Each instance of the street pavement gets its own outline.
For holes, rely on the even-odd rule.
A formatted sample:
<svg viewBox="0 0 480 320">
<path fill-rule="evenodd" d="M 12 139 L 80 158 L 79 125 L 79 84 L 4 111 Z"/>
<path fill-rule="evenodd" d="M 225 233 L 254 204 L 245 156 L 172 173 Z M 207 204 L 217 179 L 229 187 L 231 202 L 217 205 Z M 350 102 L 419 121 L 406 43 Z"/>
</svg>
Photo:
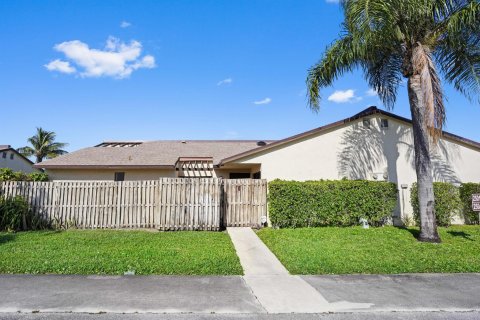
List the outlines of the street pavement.
<svg viewBox="0 0 480 320">
<path fill-rule="evenodd" d="M 454 313 L 444 312 L 398 312 L 386 313 L 378 312 L 374 313 L 366 312 L 360 313 L 309 314 L 224 314 L 220 315 L 216 314 L 211 314 L 207 315 L 201 314 L 87 314 L 77 313 L 55 314 L 45 314 L 41 313 L 31 314 L 21 314 L 17 313 L 9 314 L 4 314 L 0 313 L 0 320 L 476 320 L 480 319 L 480 312 L 458 312 Z"/>
<path fill-rule="evenodd" d="M 0 275 L 0 314 L 20 312 L 25 313 L 39 312 L 46 313 L 68 312 L 89 313 L 139 313 L 178 314 L 185 313 L 208 314 L 267 314 L 267 310 L 257 298 L 242 276 L 109 276 L 49 275 Z M 330 304 L 334 306 L 343 301 L 349 301 L 354 305 L 368 305 L 368 308 L 337 309 L 333 312 L 344 313 L 418 311 L 480 311 L 480 274 L 408 274 L 400 275 L 299 276 Z M 271 288 L 279 288 L 274 283 Z"/>
</svg>

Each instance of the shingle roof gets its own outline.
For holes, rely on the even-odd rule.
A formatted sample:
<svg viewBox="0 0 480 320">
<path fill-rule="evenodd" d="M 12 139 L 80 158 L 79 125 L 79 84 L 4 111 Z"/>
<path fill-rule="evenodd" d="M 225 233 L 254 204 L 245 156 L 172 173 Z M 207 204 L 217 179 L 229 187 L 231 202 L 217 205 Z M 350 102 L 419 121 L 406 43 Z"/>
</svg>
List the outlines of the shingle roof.
<svg viewBox="0 0 480 320">
<path fill-rule="evenodd" d="M 60 156 L 56 158 L 44 161 L 36 166 L 43 168 L 68 168 L 121 167 L 140 167 L 138 168 L 169 167 L 174 166 L 179 157 L 213 157 L 213 164 L 217 164 L 223 159 L 258 147 L 257 140 L 188 140 L 184 141 L 178 140 L 161 140 L 159 141 L 151 141 L 145 142 L 131 146 L 118 146 L 129 142 L 108 142 L 100 144 L 98 146 L 86 148 Z M 264 141 L 268 143 L 273 141 Z"/>
<path fill-rule="evenodd" d="M 179 157 L 212 157 L 214 165 L 221 165 L 277 147 L 307 137 L 319 134 L 327 130 L 338 127 L 363 117 L 378 114 L 393 118 L 411 125 L 411 120 L 379 109 L 372 106 L 351 117 L 277 141 L 265 141 L 267 145 L 257 144 L 258 140 L 189 140 L 184 143 L 180 140 L 166 141 L 154 141 L 139 143 L 138 141 L 128 142 L 104 142 L 95 147 L 87 148 L 52 159 L 43 162 L 34 166 L 42 168 L 56 168 L 118 167 L 169 167 L 174 166 Z M 443 131 L 443 137 L 476 149 L 480 149 L 480 143 Z M 118 145 L 133 145 L 126 147 L 122 147 Z M 111 147 L 107 145 L 117 145 Z"/>
<path fill-rule="evenodd" d="M 9 145 L 0 145 L 0 151 L 9 149 L 12 147 Z"/>
</svg>

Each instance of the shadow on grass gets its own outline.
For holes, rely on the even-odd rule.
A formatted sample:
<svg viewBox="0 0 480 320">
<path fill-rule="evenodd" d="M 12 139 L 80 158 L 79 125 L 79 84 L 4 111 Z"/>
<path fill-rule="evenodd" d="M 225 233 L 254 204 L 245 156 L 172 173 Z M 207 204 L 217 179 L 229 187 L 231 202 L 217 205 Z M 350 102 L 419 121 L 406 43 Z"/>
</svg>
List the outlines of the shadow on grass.
<svg viewBox="0 0 480 320">
<path fill-rule="evenodd" d="M 470 241 L 474 241 L 475 240 L 470 237 L 471 235 L 465 232 L 461 231 L 448 231 L 446 232 L 455 237 L 460 237 Z"/>
<path fill-rule="evenodd" d="M 0 237 L 0 245 L 1 245 L 8 242 L 13 241 L 15 240 L 16 236 L 15 234 L 5 233 L 7 234 L 1 234 Z"/>
<path fill-rule="evenodd" d="M 405 227 L 397 227 L 400 229 L 405 230 L 412 234 L 412 235 L 415 239 L 419 239 L 418 238 L 420 234 L 420 231 L 418 229 Z"/>
</svg>

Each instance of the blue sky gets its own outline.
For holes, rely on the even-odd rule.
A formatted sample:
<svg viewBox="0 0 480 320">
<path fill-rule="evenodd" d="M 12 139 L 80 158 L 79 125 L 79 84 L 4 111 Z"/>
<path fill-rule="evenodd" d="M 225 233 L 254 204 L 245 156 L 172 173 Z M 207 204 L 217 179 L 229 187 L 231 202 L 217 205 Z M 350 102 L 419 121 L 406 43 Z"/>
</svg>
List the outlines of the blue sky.
<svg viewBox="0 0 480 320">
<path fill-rule="evenodd" d="M 371 105 L 382 107 L 376 96 L 371 96 L 361 73 L 355 72 L 340 79 L 330 88 L 323 89 L 321 111 L 313 114 L 306 105 L 305 92 L 306 70 L 317 61 L 326 46 L 339 36 L 342 15 L 339 5 L 325 0 L 191 1 L 86 1 L 16 1 L 0 1 L 0 103 L 2 130 L 0 142 L 18 147 L 25 145 L 37 126 L 56 132 L 59 141 L 68 142 L 71 151 L 107 140 L 204 139 L 278 139 L 311 129 L 352 115 Z M 470 103 L 446 85 L 448 120 L 446 130 L 480 142 L 480 107 Z M 409 117 L 406 89 L 402 87 L 394 113 Z"/>
</svg>

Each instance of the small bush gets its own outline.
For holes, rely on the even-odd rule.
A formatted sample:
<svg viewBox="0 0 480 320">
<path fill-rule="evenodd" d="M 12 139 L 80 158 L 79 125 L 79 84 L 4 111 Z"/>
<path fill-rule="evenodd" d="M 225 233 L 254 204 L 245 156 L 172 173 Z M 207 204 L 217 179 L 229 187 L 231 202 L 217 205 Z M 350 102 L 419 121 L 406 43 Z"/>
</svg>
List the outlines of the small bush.
<svg viewBox="0 0 480 320">
<path fill-rule="evenodd" d="M 35 181 L 44 182 L 49 180 L 48 176 L 46 173 L 42 172 L 33 172 L 27 175 L 27 180 L 30 181 Z"/>
<path fill-rule="evenodd" d="M 437 224 L 439 226 L 449 226 L 454 216 L 459 214 L 461 207 L 459 188 L 449 183 L 443 182 L 434 182 L 433 184 L 435 201 L 435 209 Z M 420 225 L 419 207 L 418 200 L 418 188 L 416 183 L 413 183 L 411 190 L 410 199 L 413 210 L 414 219 L 417 225 Z"/>
<path fill-rule="evenodd" d="M 27 227 L 26 225 L 29 214 L 29 207 L 27 202 L 24 198 L 20 196 L 10 197 L 6 197 L 0 196 L 0 230 L 15 231 L 26 229 Z"/>
<path fill-rule="evenodd" d="M 48 181 L 48 176 L 46 173 L 38 171 L 27 174 L 23 172 L 19 171 L 15 172 L 12 169 L 8 168 L 0 168 L 0 182 L 3 181 Z"/>
<path fill-rule="evenodd" d="M 391 217 L 397 202 L 397 189 L 395 183 L 385 182 L 352 180 L 330 181 L 308 181 L 304 182 L 275 180 L 268 184 L 269 188 L 269 213 L 272 224 L 277 227 L 306 227 L 329 226 L 347 226 L 358 225 L 360 218 L 366 218 L 371 225 L 378 226 L 385 224 Z"/>
<path fill-rule="evenodd" d="M 0 181 L 15 181 L 16 176 L 15 173 L 12 169 L 8 168 L 0 168 Z"/>
<path fill-rule="evenodd" d="M 463 183 L 460 188 L 460 197 L 462 204 L 462 212 L 465 219 L 465 223 L 470 224 L 479 224 L 479 212 L 474 212 L 472 209 L 472 194 L 480 193 L 480 183 Z"/>
</svg>

